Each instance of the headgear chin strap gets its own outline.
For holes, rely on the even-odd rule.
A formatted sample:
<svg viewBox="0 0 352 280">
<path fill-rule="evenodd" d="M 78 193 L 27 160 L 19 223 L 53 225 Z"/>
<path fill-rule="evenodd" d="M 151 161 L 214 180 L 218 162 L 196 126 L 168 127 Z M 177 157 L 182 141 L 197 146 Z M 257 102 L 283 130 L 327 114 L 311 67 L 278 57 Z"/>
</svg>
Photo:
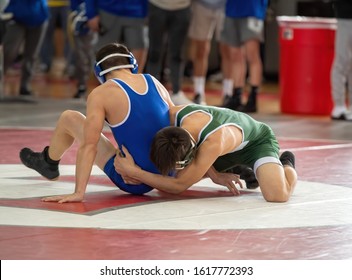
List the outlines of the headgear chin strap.
<svg viewBox="0 0 352 280">
<path fill-rule="evenodd" d="M 175 166 L 175 170 L 181 170 L 188 166 L 191 162 L 194 159 L 197 147 L 195 142 L 191 136 L 191 145 L 189 149 L 184 157 L 184 159 L 179 161 L 176 161 Z"/>
<path fill-rule="evenodd" d="M 132 53 L 131 52 L 128 54 L 114 53 L 106 56 L 99 61 L 95 63 L 94 68 L 94 72 L 96 77 L 101 84 L 105 82 L 106 82 L 105 74 L 106 74 L 114 70 L 130 68 L 132 73 L 137 73 L 138 71 L 138 65 L 136 60 Z M 116 57 L 116 56 L 129 58 L 129 62 L 130 64 L 114 66 L 104 70 L 100 67 L 100 64 L 104 61 L 112 57 Z"/>
</svg>

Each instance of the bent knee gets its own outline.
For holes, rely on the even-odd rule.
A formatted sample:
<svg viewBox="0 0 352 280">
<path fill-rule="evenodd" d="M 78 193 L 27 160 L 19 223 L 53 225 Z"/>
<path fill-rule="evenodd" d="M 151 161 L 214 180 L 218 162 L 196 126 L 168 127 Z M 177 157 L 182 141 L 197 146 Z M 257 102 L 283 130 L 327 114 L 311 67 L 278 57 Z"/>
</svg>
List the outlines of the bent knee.
<svg viewBox="0 0 352 280">
<path fill-rule="evenodd" d="M 281 194 L 277 195 L 278 194 L 274 195 L 264 196 L 265 200 L 268 202 L 275 202 L 280 203 L 287 202 L 289 200 L 289 196 L 285 194 Z"/>
<path fill-rule="evenodd" d="M 66 110 L 61 114 L 60 119 L 61 121 L 70 122 L 79 121 L 84 119 L 85 118 L 83 114 L 77 111 L 71 110 Z"/>
<path fill-rule="evenodd" d="M 273 187 L 266 191 L 261 190 L 264 198 L 267 202 L 277 202 L 279 203 L 286 202 L 288 201 L 290 197 L 290 193 L 287 190 L 286 186 L 282 185 L 283 186 L 277 186 Z"/>
</svg>

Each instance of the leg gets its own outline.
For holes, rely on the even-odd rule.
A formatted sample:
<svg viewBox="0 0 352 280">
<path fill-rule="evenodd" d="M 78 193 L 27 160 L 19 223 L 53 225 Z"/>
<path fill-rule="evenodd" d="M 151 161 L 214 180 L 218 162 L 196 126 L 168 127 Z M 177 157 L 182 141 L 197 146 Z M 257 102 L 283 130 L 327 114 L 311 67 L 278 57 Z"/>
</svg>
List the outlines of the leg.
<svg viewBox="0 0 352 280">
<path fill-rule="evenodd" d="M 193 61 L 194 73 L 193 72 L 194 86 L 195 96 L 193 101 L 198 104 L 205 103 L 205 92 L 206 74 L 208 67 L 208 58 L 210 51 L 211 46 L 210 41 L 206 40 L 200 40 L 192 39 L 192 44 L 194 44 L 195 49 L 195 53 Z"/>
<path fill-rule="evenodd" d="M 21 25 L 16 23 L 12 24 L 7 23 L 6 30 L 3 43 L 4 55 L 4 70 L 5 74 L 8 69 L 9 69 L 19 53 L 19 51 L 24 40 L 25 32 L 25 28 Z"/>
<path fill-rule="evenodd" d="M 25 40 L 23 58 L 22 72 L 20 86 L 20 95 L 31 95 L 30 87 L 30 83 L 33 73 L 33 68 L 34 64 L 38 57 L 39 52 L 43 41 L 44 36 L 47 26 L 47 22 L 45 22 L 40 26 L 31 28 L 27 27 L 25 33 Z"/>
<path fill-rule="evenodd" d="M 230 84 L 233 88 L 231 97 L 225 95 L 223 104 L 222 106 L 230 109 L 237 110 L 243 106 L 241 101 L 242 97 L 242 93 L 245 83 L 245 69 L 246 71 L 245 62 L 245 56 L 243 48 L 239 47 L 235 47 L 225 44 L 222 47 L 222 60 L 227 60 L 228 62 L 224 66 L 223 71 L 227 76 L 231 75 L 233 76 L 233 81 L 231 81 L 232 77 L 226 79 L 230 82 L 231 80 Z"/>
<path fill-rule="evenodd" d="M 260 54 L 260 42 L 257 40 L 253 39 L 248 41 L 244 44 L 245 51 L 247 62 L 248 60 L 249 68 L 250 84 L 253 86 L 258 86 L 261 84 L 262 76 L 262 64 Z"/>
<path fill-rule="evenodd" d="M 257 39 L 252 39 L 247 41 L 244 45 L 246 57 L 246 61 L 248 62 L 249 68 L 249 73 L 250 83 L 251 87 L 249 96 L 247 102 L 243 108 L 243 111 L 248 113 L 257 111 L 257 96 L 259 87 L 262 81 L 262 63 L 260 55 L 260 43 Z"/>
<path fill-rule="evenodd" d="M 295 186 L 297 181 L 297 174 L 294 168 L 288 164 L 283 166 L 275 163 L 267 163 L 257 167 L 256 174 L 263 196 L 267 202 L 287 202 L 293 192 Z"/>
<path fill-rule="evenodd" d="M 54 160 L 60 160 L 64 154 L 72 145 L 75 140 L 79 143 L 83 141 L 83 133 L 84 122 L 86 118 L 81 112 L 67 110 L 61 115 L 50 142 L 49 151 L 49 157 Z M 102 134 L 101 135 L 98 145 L 98 149 L 96 157 L 95 162 L 99 168 L 103 170 L 106 163 L 116 152 L 116 149 L 110 141 Z"/>
<path fill-rule="evenodd" d="M 149 22 L 148 20 L 149 28 L 149 50 L 147 58 L 147 72 L 159 80 L 160 80 L 162 69 L 162 59 L 164 51 L 165 41 L 165 31 L 167 24 L 167 17 L 165 12 L 161 9 L 157 7 L 150 3 L 149 4 Z"/>
<path fill-rule="evenodd" d="M 350 53 L 348 38 L 349 30 L 350 26 L 348 25 L 346 21 L 339 19 L 335 36 L 335 52 L 334 59 L 331 72 L 331 77 L 332 95 L 334 106 L 331 116 L 334 119 L 346 119 L 346 118 L 350 119 L 351 117 L 346 115 L 347 108 L 346 107 L 346 83 L 350 60 L 347 58 L 350 57 L 349 51 Z"/>
<path fill-rule="evenodd" d="M 170 64 L 171 78 L 172 90 L 175 95 L 181 90 L 183 74 L 185 44 L 186 44 L 187 35 L 187 31 L 189 26 L 191 13 L 189 8 L 185 8 L 174 13 L 170 21 L 172 20 L 172 23 L 170 23 L 169 34 L 169 44 Z"/>
<path fill-rule="evenodd" d="M 20 158 L 24 165 L 35 170 L 48 179 L 55 179 L 59 176 L 58 167 L 58 163 L 64 154 L 72 145 L 74 141 L 81 142 L 83 141 L 83 131 L 85 116 L 79 112 L 67 110 L 61 114 L 51 139 L 49 148 L 46 147 L 42 153 L 36 153 L 27 148 L 22 149 L 20 153 Z M 101 135 L 98 145 L 98 150 L 95 161 L 98 167 L 103 170 L 106 163 L 116 152 L 115 148 L 109 140 L 102 134 Z"/>
<path fill-rule="evenodd" d="M 94 58 L 93 48 L 93 34 L 91 32 L 85 35 L 80 35 L 74 36 L 75 47 L 73 48 L 75 59 L 75 77 L 77 81 L 77 91 L 73 98 L 79 98 L 85 96 L 86 94 L 89 77 L 91 71 Z"/>
<path fill-rule="evenodd" d="M 145 25 L 144 20 L 136 20 L 134 19 L 132 23 L 130 20 L 125 20 L 126 25 L 123 30 L 123 36 L 125 44 L 128 46 L 135 57 L 138 63 L 138 73 L 143 73 L 145 67 L 147 56 L 149 45 L 148 31 L 148 27 Z"/>
<path fill-rule="evenodd" d="M 230 59 L 232 63 L 233 67 L 233 71 L 234 85 L 235 88 L 244 88 L 245 84 L 246 69 L 245 64 L 246 66 L 245 52 L 243 47 L 230 47 Z"/>
<path fill-rule="evenodd" d="M 43 41 L 41 47 L 40 45 L 39 55 L 40 61 L 43 67 L 44 72 L 49 72 L 55 55 L 54 37 L 56 28 L 56 24 L 58 16 L 57 12 L 58 8 L 52 7 L 50 7 L 50 15 L 51 15 L 48 21 L 47 28 L 44 33 Z"/>
<path fill-rule="evenodd" d="M 221 58 L 221 68 L 223 75 L 223 97 L 229 97 L 232 95 L 233 87 L 233 70 L 231 61 L 227 58 L 229 58 L 230 50 L 230 46 L 227 45 L 220 42 L 219 45 L 220 54 Z"/>
</svg>

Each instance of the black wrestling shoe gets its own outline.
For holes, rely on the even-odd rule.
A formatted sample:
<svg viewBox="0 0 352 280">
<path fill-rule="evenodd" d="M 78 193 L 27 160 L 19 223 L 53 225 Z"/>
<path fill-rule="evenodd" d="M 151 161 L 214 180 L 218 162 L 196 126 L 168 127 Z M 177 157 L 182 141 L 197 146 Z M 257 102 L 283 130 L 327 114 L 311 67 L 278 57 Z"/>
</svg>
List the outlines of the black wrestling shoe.
<svg viewBox="0 0 352 280">
<path fill-rule="evenodd" d="M 237 165 L 228 171 L 235 174 L 240 175 L 240 179 L 244 180 L 246 183 L 247 190 L 248 189 L 256 189 L 259 185 L 259 184 L 255 176 L 254 171 L 250 167 L 243 165 Z"/>
<path fill-rule="evenodd" d="M 206 103 L 204 99 L 204 95 L 203 97 L 202 95 L 198 93 L 194 96 L 193 101 L 195 104 L 206 105 Z"/>
<path fill-rule="evenodd" d="M 288 165 L 294 168 L 295 168 L 295 157 L 293 153 L 289 151 L 286 151 L 282 153 L 280 157 L 280 160 L 283 165 Z"/>
<path fill-rule="evenodd" d="M 32 96 L 34 95 L 33 92 L 25 88 L 20 88 L 19 95 L 24 96 Z"/>
<path fill-rule="evenodd" d="M 240 99 L 238 96 L 227 96 L 227 95 L 224 97 L 223 104 L 219 106 L 222 107 L 238 111 L 242 106 Z"/>
<path fill-rule="evenodd" d="M 28 148 L 24 148 L 21 150 L 19 155 L 21 160 L 23 164 L 29 168 L 33 169 L 36 171 L 44 177 L 50 180 L 54 180 L 58 178 L 60 174 L 59 173 L 58 164 L 58 160 L 57 163 L 48 163 L 46 159 L 46 155 L 48 152 L 48 148 L 50 147 L 46 146 L 42 152 L 35 152 Z"/>
<path fill-rule="evenodd" d="M 242 105 L 238 110 L 245 113 L 253 113 L 257 112 L 257 109 L 256 102 L 250 102 L 246 103 L 243 107 Z"/>
<path fill-rule="evenodd" d="M 76 99 L 78 99 L 84 97 L 86 94 L 86 90 L 87 90 L 85 86 L 79 86 L 76 93 L 73 98 Z"/>
</svg>

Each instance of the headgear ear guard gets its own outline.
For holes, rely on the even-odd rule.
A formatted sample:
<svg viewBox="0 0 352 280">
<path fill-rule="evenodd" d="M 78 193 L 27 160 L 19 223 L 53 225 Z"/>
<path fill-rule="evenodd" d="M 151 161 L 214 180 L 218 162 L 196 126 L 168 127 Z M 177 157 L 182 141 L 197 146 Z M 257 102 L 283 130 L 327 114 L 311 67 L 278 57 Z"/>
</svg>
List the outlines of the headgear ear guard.
<svg viewBox="0 0 352 280">
<path fill-rule="evenodd" d="M 114 70 L 130 68 L 132 73 L 137 73 L 138 71 L 138 66 L 137 61 L 131 52 L 128 54 L 114 53 L 106 56 L 99 61 L 95 63 L 94 68 L 94 72 L 96 77 L 101 84 L 105 82 L 106 82 L 105 74 L 106 74 Z M 114 66 L 104 70 L 100 67 L 100 64 L 104 61 L 112 57 L 117 57 L 115 56 L 125 57 L 129 58 L 129 64 L 123 65 Z"/>
<path fill-rule="evenodd" d="M 191 145 L 189 149 L 185 155 L 183 160 L 177 161 L 176 162 L 175 166 L 175 170 L 181 170 L 188 166 L 192 161 L 194 159 L 197 147 L 195 142 L 191 136 Z"/>
</svg>

